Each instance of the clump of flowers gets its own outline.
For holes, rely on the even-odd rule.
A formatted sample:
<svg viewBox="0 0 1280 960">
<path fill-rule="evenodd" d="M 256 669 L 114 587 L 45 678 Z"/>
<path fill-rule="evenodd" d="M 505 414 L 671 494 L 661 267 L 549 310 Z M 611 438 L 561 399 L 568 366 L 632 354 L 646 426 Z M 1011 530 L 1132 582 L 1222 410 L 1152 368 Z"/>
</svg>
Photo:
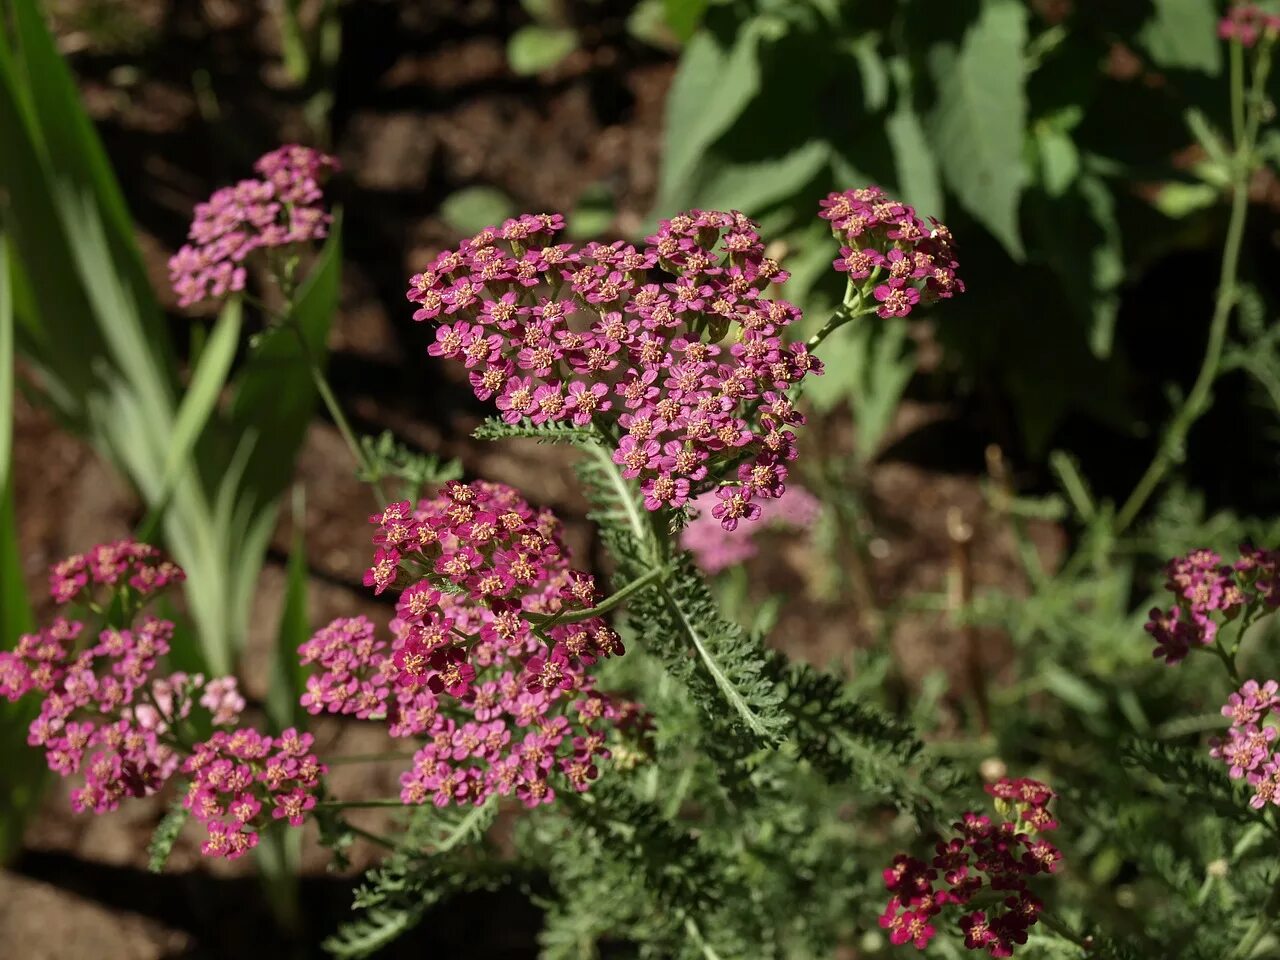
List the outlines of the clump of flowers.
<svg viewBox="0 0 1280 960">
<path fill-rule="evenodd" d="M 300 648 L 302 662 L 320 668 L 309 679 L 302 703 L 312 713 L 329 712 L 387 721 L 391 736 L 426 738 L 401 782 L 404 803 L 480 804 L 493 794 L 516 794 L 530 807 L 554 800 L 556 784 L 582 792 L 598 774 L 597 759 L 608 757 L 607 726 L 635 719 L 635 707 L 619 705 L 595 690 L 586 668 L 599 659 L 624 652 L 619 636 L 588 610 L 598 597 L 592 577 L 571 569 L 557 519 L 548 511 L 536 512 L 508 486 L 482 482 L 449 482 L 439 496 L 416 504 L 395 503 L 370 519 L 377 526 L 375 562 L 364 579 L 377 592 L 399 590 L 391 642 L 380 639 L 365 618 L 341 619 L 327 626 Z"/>
<path fill-rule="evenodd" d="M 830 221 L 835 238 L 843 244 L 833 264 L 836 270 L 846 274 L 851 290 L 867 303 L 878 303 L 877 314 L 883 318 L 908 316 L 917 305 L 950 298 L 964 291 L 964 283 L 956 274 L 958 263 L 953 252 L 951 232 L 934 218 L 925 223 L 911 206 L 889 198 L 878 186 L 830 193 L 820 204 L 820 218 Z"/>
<path fill-rule="evenodd" d="M 771 285 L 782 285 L 789 275 L 765 254 L 755 223 L 741 214 L 693 210 L 664 221 L 642 249 L 620 242 L 579 247 L 555 241 L 565 222 L 559 214 L 525 215 L 480 232 L 454 249 L 442 253 L 410 281 L 407 298 L 418 306 L 413 318 L 439 324 L 429 353 L 465 364 L 477 398 L 494 401 L 505 421 L 598 426 L 612 446 L 626 478 L 639 480 L 647 509 L 678 508 L 709 489 L 723 501 L 718 517 L 727 528 L 760 515 L 760 501 L 780 496 L 796 449 L 793 428 L 803 423 L 787 391 L 822 368 L 803 343 L 787 341 L 786 332 L 801 314 L 793 304 L 764 296 Z"/>
<path fill-rule="evenodd" d="M 274 820 L 283 820 L 292 826 L 302 826 L 308 812 L 316 807 L 321 775 L 328 770 L 310 750 L 314 738 L 290 727 L 274 738 L 248 727 L 229 731 L 216 730 L 210 738 L 195 745 L 181 768 L 192 778 L 182 804 L 206 826 L 207 838 L 201 848 L 205 855 L 235 859 L 257 846 L 260 829 Z"/>
<path fill-rule="evenodd" d="M 909 944 L 923 950 L 937 933 L 932 920 L 948 907 L 960 912 L 959 923 L 967 949 L 984 950 L 992 957 L 1011 957 L 1015 946 L 1026 942 L 1028 930 L 1037 923 L 1043 904 L 1030 890 L 1029 879 L 1058 871 L 1062 859 L 1060 851 L 1042 835 L 1058 826 L 1047 806 L 1055 794 L 1044 784 L 1034 780 L 1003 778 L 985 789 L 994 798 L 998 822 L 986 815 L 967 811 L 953 826 L 955 834 L 935 845 L 935 855 L 928 863 L 901 853 L 884 872 L 885 887 L 892 895 L 879 922 L 895 945 Z M 969 909 L 982 894 L 989 892 L 995 903 L 982 909 Z"/>
<path fill-rule="evenodd" d="M 1171 664 L 1182 660 L 1193 649 L 1213 646 L 1218 638 L 1220 625 L 1234 621 L 1243 614 L 1245 624 L 1251 622 L 1260 612 L 1280 607 L 1280 553 L 1241 546 L 1239 559 L 1233 564 L 1226 564 L 1220 555 L 1208 549 L 1199 549 L 1168 562 L 1166 588 L 1174 595 L 1175 605 L 1168 609 L 1152 608 L 1145 628 L 1157 643 L 1153 655 Z"/>
<path fill-rule="evenodd" d="M 1218 37 L 1227 40 L 1236 40 L 1246 47 L 1253 47 L 1262 35 L 1266 34 L 1273 37 L 1280 33 L 1280 15 L 1269 13 L 1253 4 L 1241 3 L 1232 5 L 1218 23 Z"/>
<path fill-rule="evenodd" d="M 1239 690 L 1231 694 L 1221 711 L 1232 722 L 1225 739 L 1215 738 L 1210 740 L 1210 755 L 1224 763 L 1233 779 L 1245 779 L 1255 789 L 1249 805 L 1257 810 L 1269 804 L 1280 806 L 1280 754 L 1271 749 L 1280 730 L 1265 723 L 1280 707 L 1280 687 L 1274 679 L 1261 684 L 1251 678 Z"/>
<path fill-rule="evenodd" d="M 713 494 L 701 494 L 691 505 L 697 513 L 681 532 L 680 543 L 682 548 L 692 553 L 697 564 L 705 573 L 714 574 L 742 563 L 759 553 L 755 526 L 738 526 L 728 530 L 717 519 L 715 511 L 721 502 Z M 804 488 L 792 485 L 788 487 L 779 504 L 779 511 L 770 518 L 768 526 L 778 529 L 804 532 L 812 528 L 821 515 L 821 502 Z"/>
<path fill-rule="evenodd" d="M 300 145 L 285 145 L 260 157 L 253 165 L 260 178 L 242 180 L 235 185 L 218 189 L 207 201 L 196 205 L 187 243 L 169 261 L 170 281 L 182 307 L 244 289 L 247 277 L 246 260 L 257 250 L 276 250 L 325 238 L 331 217 L 323 208 L 322 179 L 338 166 L 335 158 Z"/>
</svg>

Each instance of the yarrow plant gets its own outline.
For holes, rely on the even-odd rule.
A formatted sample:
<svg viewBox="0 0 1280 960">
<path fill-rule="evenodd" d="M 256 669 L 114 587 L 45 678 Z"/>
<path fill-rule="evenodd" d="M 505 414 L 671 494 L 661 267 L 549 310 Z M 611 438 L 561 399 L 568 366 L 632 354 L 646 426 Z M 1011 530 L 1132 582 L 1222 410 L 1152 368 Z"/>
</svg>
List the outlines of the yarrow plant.
<svg viewBox="0 0 1280 960">
<path fill-rule="evenodd" d="M 363 616 L 339 616 L 296 647 L 305 678 L 293 727 L 264 729 L 252 723 L 235 681 L 165 669 L 175 625 L 144 612 L 152 596 L 184 575 L 153 548 L 130 541 L 105 545 L 55 566 L 50 587 L 59 603 L 81 603 L 85 616 L 60 618 L 0 658 L 0 690 L 11 699 L 38 692 L 44 701 L 30 734 L 56 771 L 86 776 L 72 803 L 100 813 L 174 784 L 186 814 L 204 825 L 203 853 L 233 860 L 258 847 L 265 828 L 315 823 L 336 857 L 354 835 L 393 851 L 360 900 L 371 912 L 334 951 L 358 956 L 386 939 L 368 927 L 408 928 L 430 896 L 425 877 L 457 889 L 470 882 L 474 849 L 502 804 L 527 811 L 514 843 L 538 850 L 571 910 L 585 909 L 633 883 L 634 893 L 599 913 L 638 932 L 656 915 L 725 956 L 743 955 L 733 913 L 744 898 L 703 892 L 684 876 L 709 865 L 697 836 L 732 809 L 768 822 L 800 766 L 840 782 L 846 761 L 819 762 L 828 738 L 875 739 L 888 729 L 843 699 L 840 683 L 801 664 L 789 667 L 720 611 L 694 563 L 711 568 L 748 549 L 764 505 L 785 499 L 770 521 L 801 530 L 815 523 L 819 504 L 788 478 L 799 448 L 801 387 L 823 369 L 813 352 L 838 326 L 878 312 L 888 319 L 962 290 L 947 232 L 873 189 L 829 197 L 823 209 L 837 231 L 878 256 L 864 273 L 850 250 L 841 257 L 850 292 L 833 322 L 805 342 L 792 336 L 801 311 L 779 295 L 789 274 L 768 256 L 755 224 L 740 213 L 695 210 L 666 219 L 642 245 L 563 242 L 560 214 L 517 216 L 438 255 L 409 285 L 416 319 L 435 324 L 430 354 L 464 366 L 476 394 L 500 413 L 481 432 L 571 442 L 581 450 L 580 477 L 607 552 L 611 594 L 573 563 L 558 519 L 500 483 L 429 479 L 430 470 L 381 470 L 353 432 L 295 318 L 248 297 L 248 258 L 257 255 L 288 301 L 301 248 L 328 230 L 321 183 L 336 163 L 313 150 L 288 146 L 259 159 L 256 178 L 219 191 L 196 211 L 190 239 L 170 265 L 181 303 L 242 295 L 269 313 L 272 326 L 293 326 L 318 388 L 379 504 L 365 586 L 395 606 L 385 626 Z M 303 722 L 309 714 L 377 725 L 412 752 L 395 797 L 334 797 L 325 783 L 329 765 L 399 757 L 321 757 Z M 412 808 L 403 837 L 384 837 L 346 822 L 339 810 L 364 806 Z M 584 848 L 614 866 L 602 896 L 582 867 Z M 631 697 L 637 687 L 688 723 L 687 736 Z M 641 657 L 629 656 L 609 616 L 622 605 Z M 973 856 L 1005 842 L 971 822 Z M 416 479 L 403 499 L 382 496 L 379 479 Z M 995 890 L 1013 868 L 973 861 Z M 782 832 L 770 857 L 802 857 Z M 680 754 L 688 769 L 671 779 L 658 766 Z M 692 832 L 682 824 L 691 803 L 707 821 Z M 1010 939 L 1015 922 L 993 913 L 992 928 Z M 920 748 L 910 735 L 893 733 L 904 757 Z M 812 872 L 799 861 L 779 879 Z M 773 749 L 792 737 L 796 750 Z"/>
<path fill-rule="evenodd" d="M 285 145 L 259 158 L 254 167 L 260 178 L 240 180 L 236 185 L 219 189 L 205 202 L 197 205 L 189 233 L 189 241 L 169 261 L 170 282 L 183 307 L 214 298 L 245 290 L 248 259 L 258 250 L 287 257 L 293 248 L 325 238 L 332 217 L 324 210 L 321 183 L 338 165 L 333 157 L 300 145 Z"/>
<path fill-rule="evenodd" d="M 1060 851 L 1041 835 L 1059 825 L 1047 807 L 1055 794 L 1038 780 L 1003 778 L 985 789 L 994 799 L 999 822 L 982 813 L 966 812 L 953 825 L 954 835 L 935 844 L 935 856 L 928 862 L 901 853 L 884 872 L 885 887 L 892 895 L 879 922 L 895 945 L 909 944 L 923 950 L 938 933 L 932 922 L 945 908 L 961 913 L 958 922 L 968 950 L 984 950 L 992 957 L 1012 957 L 1015 945 L 1026 944 L 1028 930 L 1037 923 L 1044 904 L 1031 892 L 1030 879 L 1057 872 L 1062 858 Z M 988 904 L 980 909 L 970 909 L 981 903 Z"/>
</svg>

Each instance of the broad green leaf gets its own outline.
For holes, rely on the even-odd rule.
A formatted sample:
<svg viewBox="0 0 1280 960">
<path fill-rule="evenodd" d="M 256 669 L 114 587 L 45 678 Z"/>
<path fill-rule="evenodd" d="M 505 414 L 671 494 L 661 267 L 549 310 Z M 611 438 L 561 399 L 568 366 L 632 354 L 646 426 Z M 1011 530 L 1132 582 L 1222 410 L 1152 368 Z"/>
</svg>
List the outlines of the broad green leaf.
<svg viewBox="0 0 1280 960">
<path fill-rule="evenodd" d="M 10 460 L 12 433 L 14 337 L 14 319 L 10 261 L 6 236 L 0 230 L 0 650 L 11 650 L 21 635 L 34 629 L 34 621 L 23 578 L 24 565 L 17 537 Z M 0 701 L 0 863 L 6 862 L 20 849 L 25 823 L 39 801 L 46 777 L 45 765 L 39 752 L 28 747 L 26 740 L 28 725 L 39 710 L 35 697 L 15 703 Z"/>
<path fill-rule="evenodd" d="M 535 75 L 551 69 L 561 62 L 579 46 L 579 38 L 577 32 L 571 28 L 534 24 L 521 27 L 514 32 L 509 39 L 507 49 L 507 59 L 512 71 L 520 75 Z"/>
<path fill-rule="evenodd" d="M 474 234 L 487 227 L 499 224 L 515 213 L 515 205 L 507 195 L 497 188 L 482 186 L 464 187 L 452 193 L 442 202 L 440 212 L 443 219 L 452 227 L 461 233 Z"/>
<path fill-rule="evenodd" d="M 677 38 L 684 42 L 688 42 L 698 28 L 709 4 L 710 0 L 662 0 L 667 23 Z"/>
<path fill-rule="evenodd" d="M 1156 0 L 1151 6 L 1152 16 L 1139 32 L 1138 39 L 1157 67 L 1163 69 L 1180 69 L 1200 71 L 1216 76 L 1221 70 L 1223 45 L 1216 32 L 1216 24 L 1220 15 L 1219 6 L 1214 0 Z"/>
<path fill-rule="evenodd" d="M 698 202 L 712 209 L 741 210 L 756 218 L 772 205 L 787 200 L 798 193 L 827 167 L 831 157 L 831 147 L 826 141 L 812 140 L 779 157 L 756 162 L 737 163 L 723 168 L 699 193 Z"/>
<path fill-rule="evenodd" d="M 265 707 L 274 728 L 280 730 L 291 726 L 302 728 L 308 715 L 299 703 L 304 692 L 307 672 L 300 663 L 298 649 L 310 637 L 311 629 L 308 611 L 308 570 L 305 535 L 305 493 L 300 485 L 294 492 L 292 518 L 294 535 L 286 570 L 285 600 L 277 633 L 275 654 Z"/>
<path fill-rule="evenodd" d="M 1065 133 L 1052 127 L 1040 126 L 1036 128 L 1036 143 L 1039 159 L 1041 184 L 1050 196 L 1059 197 L 1068 190 L 1080 171 L 1080 156 L 1073 140 Z"/>
<path fill-rule="evenodd" d="M 760 69 L 757 57 L 759 43 L 764 32 L 761 20 L 750 20 L 736 32 L 731 46 L 727 46 L 709 30 L 700 30 L 685 48 L 667 99 L 665 143 L 656 209 L 660 215 L 668 215 L 686 205 L 688 187 L 711 144 L 732 126 L 759 90 Z"/>
<path fill-rule="evenodd" d="M 217 322 L 203 349 L 187 389 L 180 402 L 171 433 L 163 467 L 160 497 L 153 509 L 163 509 L 182 472 L 186 470 L 197 442 L 214 412 L 230 371 L 239 343 L 243 312 L 241 299 L 233 297 L 223 306 Z"/>
<path fill-rule="evenodd" d="M 1011 255 L 1020 260 L 1024 254 L 1019 224 L 1019 202 L 1024 182 L 1023 147 L 1026 123 L 1025 56 L 1027 10 L 1018 0 L 984 0 L 979 16 L 966 30 L 959 43 L 939 42 L 928 53 L 928 63 L 937 88 L 937 100 L 926 124 L 936 155 L 945 158 L 942 169 L 944 179 L 963 207 L 996 236 Z"/>
<path fill-rule="evenodd" d="M 943 193 L 936 160 L 913 102 L 913 90 L 908 61 L 898 56 L 890 66 L 898 91 L 897 102 L 892 113 L 885 119 L 885 132 L 892 148 L 901 198 L 916 208 L 923 216 L 944 217 Z"/>
<path fill-rule="evenodd" d="M 173 371 L 172 352 L 161 312 L 151 293 L 128 208 L 104 149 L 82 104 L 76 82 L 48 31 L 35 0 L 11 0 L 22 71 L 40 131 L 44 153 L 61 181 L 93 203 L 100 213 L 112 263 L 138 315 L 138 322 L 145 335 L 145 346 L 163 372 Z M 167 385 L 172 393 L 173 379 L 171 372 Z"/>
</svg>

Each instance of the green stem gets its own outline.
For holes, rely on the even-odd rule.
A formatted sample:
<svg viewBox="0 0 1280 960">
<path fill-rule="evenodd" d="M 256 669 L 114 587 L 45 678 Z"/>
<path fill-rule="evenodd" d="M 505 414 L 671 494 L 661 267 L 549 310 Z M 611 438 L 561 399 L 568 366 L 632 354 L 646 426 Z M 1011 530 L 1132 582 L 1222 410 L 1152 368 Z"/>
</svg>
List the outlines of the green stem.
<svg viewBox="0 0 1280 960">
<path fill-rule="evenodd" d="M 392 840 L 384 836 L 344 821 L 343 828 L 353 834 L 366 840 L 382 846 L 390 850 L 397 850 L 397 844 Z"/>
<path fill-rule="evenodd" d="M 1048 910 L 1043 910 L 1038 916 L 1039 921 L 1043 923 L 1046 928 L 1085 951 L 1089 951 L 1092 947 L 1092 939 L 1086 935 L 1077 934 L 1071 927 Z"/>
<path fill-rule="evenodd" d="M 1228 960 L 1246 960 L 1262 940 L 1270 931 L 1275 921 L 1275 916 L 1280 907 L 1280 876 L 1278 876 L 1270 894 L 1261 911 L 1228 956 Z"/>
<path fill-rule="evenodd" d="M 1232 167 L 1232 201 L 1220 271 L 1220 280 L 1205 353 L 1199 372 L 1190 392 L 1170 422 L 1156 455 L 1117 515 L 1114 531 L 1117 535 L 1128 528 L 1181 454 L 1189 430 L 1209 407 L 1211 388 L 1219 372 L 1228 322 L 1238 298 L 1238 269 L 1248 208 L 1248 184 L 1255 165 L 1254 146 L 1263 107 L 1263 93 L 1270 64 L 1270 42 L 1264 40 L 1259 52 L 1249 97 L 1243 131 L 1236 141 Z M 1231 79 L 1233 116 L 1243 92 L 1243 71 L 1236 69 L 1234 59 Z M 1234 58 L 1239 44 L 1232 43 Z"/>
<path fill-rule="evenodd" d="M 340 801 L 335 800 L 317 802 L 315 809 L 344 809 L 402 807 L 411 806 L 398 798 L 377 798 L 379 799 Z"/>
<path fill-rule="evenodd" d="M 580 622 L 598 617 L 612 610 L 632 595 L 657 581 L 666 577 L 671 571 L 669 564 L 649 570 L 641 576 L 633 580 L 598 604 L 588 609 L 564 612 L 546 616 L 535 613 L 526 612 L 524 615 L 527 620 L 545 629 L 556 625 Z"/>
</svg>

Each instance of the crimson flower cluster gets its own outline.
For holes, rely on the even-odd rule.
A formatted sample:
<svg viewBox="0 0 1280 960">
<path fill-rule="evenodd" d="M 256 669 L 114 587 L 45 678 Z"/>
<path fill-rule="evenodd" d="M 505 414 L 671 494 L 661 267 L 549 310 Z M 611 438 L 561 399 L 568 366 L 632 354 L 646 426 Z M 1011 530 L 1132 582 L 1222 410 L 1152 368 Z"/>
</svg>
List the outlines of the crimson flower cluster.
<svg viewBox="0 0 1280 960">
<path fill-rule="evenodd" d="M 1255 789 L 1249 805 L 1258 810 L 1269 804 L 1280 806 L 1280 753 L 1272 751 L 1272 746 L 1278 735 L 1277 727 L 1265 725 L 1268 718 L 1280 710 L 1280 687 L 1274 679 L 1261 684 L 1251 679 L 1230 696 L 1220 712 L 1232 721 L 1226 739 L 1212 738 L 1210 742 L 1210 755 L 1226 764 L 1232 779 L 1245 779 Z"/>
<path fill-rule="evenodd" d="M 179 249 L 169 262 L 170 281 L 182 307 L 245 289 L 247 259 L 255 250 L 279 248 L 314 241 L 325 237 L 331 217 L 325 212 L 320 184 L 326 174 L 338 167 L 335 158 L 303 146 L 285 145 L 260 157 L 253 165 L 260 178 L 241 180 L 238 184 L 217 190 L 207 201 L 196 205 L 188 237 L 191 242 Z"/>
<path fill-rule="evenodd" d="M 1280 33 L 1280 15 L 1266 12 L 1254 4 L 1233 4 L 1218 24 L 1218 37 L 1227 40 L 1238 40 L 1244 47 L 1253 47 L 1263 34 L 1274 36 Z"/>
<path fill-rule="evenodd" d="M 842 244 L 839 257 L 832 263 L 837 271 L 845 273 L 852 288 L 869 292 L 879 304 L 877 314 L 883 318 L 908 316 L 917 305 L 950 298 L 966 289 L 956 273 L 958 263 L 953 252 L 951 232 L 935 219 L 922 220 L 911 206 L 889 198 L 878 186 L 830 193 L 820 204 L 820 217 L 831 222 L 833 234 Z"/>
<path fill-rule="evenodd" d="M 365 618 L 341 619 L 327 626 L 300 648 L 301 662 L 320 668 L 309 678 L 301 703 L 312 713 L 328 712 L 387 721 L 392 737 L 421 737 L 426 741 L 403 778 L 401 796 L 405 803 L 480 804 L 493 794 L 517 794 L 529 807 L 553 800 L 556 783 L 583 792 L 598 774 L 597 759 L 607 758 L 607 727 L 636 719 L 635 706 L 617 704 L 597 691 L 585 668 L 598 659 L 624 652 L 620 639 L 601 619 L 584 614 L 598 598 L 592 577 L 571 569 L 557 519 L 548 511 L 536 512 L 508 486 L 477 481 L 470 484 L 451 482 L 433 499 L 392 504 L 370 520 L 377 526 L 375 559 L 364 580 L 377 591 L 400 590 L 388 644 Z"/>
<path fill-rule="evenodd" d="M 765 254 L 754 223 L 741 214 L 693 210 L 664 221 L 642 249 L 622 242 L 576 246 L 555 241 L 565 222 L 559 214 L 525 215 L 479 232 L 411 278 L 407 298 L 417 305 L 414 319 L 439 323 L 430 353 L 465 364 L 477 398 L 494 401 L 506 422 L 597 424 L 608 434 L 626 477 L 640 480 L 647 510 L 682 506 L 702 490 L 717 489 L 716 517 L 728 529 L 761 515 L 760 501 L 780 496 L 795 451 L 794 427 L 804 422 L 787 395 L 788 389 L 822 367 L 802 343 L 786 341 L 787 328 L 801 316 L 795 305 L 763 295 L 771 284 L 781 285 L 789 275 Z"/>
<path fill-rule="evenodd" d="M 148 596 L 186 578 L 183 571 L 173 563 L 163 558 L 158 550 L 150 545 L 130 540 L 122 540 L 93 546 L 87 553 L 71 556 L 53 565 L 49 578 L 51 596 L 57 604 L 65 604 L 94 593 L 117 588 L 128 588 L 138 597 Z"/>
<path fill-rule="evenodd" d="M 1152 608 L 1145 628 L 1157 643 L 1153 655 L 1171 664 L 1183 660 L 1192 649 L 1213 645 L 1217 639 L 1220 623 L 1234 620 L 1243 613 L 1248 617 L 1263 609 L 1273 610 L 1280 605 L 1280 552 L 1260 550 L 1247 546 L 1240 547 L 1240 558 L 1233 564 L 1225 564 L 1219 554 L 1207 549 L 1199 549 L 1169 562 L 1166 567 L 1166 588 L 1174 594 L 1175 605 L 1167 610 Z"/>
<path fill-rule="evenodd" d="M 892 896 L 879 922 L 895 945 L 909 944 L 923 950 L 937 933 L 931 920 L 950 905 L 963 910 L 987 890 L 998 905 L 964 912 L 958 921 L 968 950 L 986 950 L 991 957 L 1011 957 L 1015 946 L 1026 943 L 1028 929 L 1036 923 L 1044 904 L 1030 891 L 1029 878 L 1058 871 L 1061 859 L 1060 851 L 1040 834 L 1058 827 L 1047 807 L 1054 794 L 1047 786 L 1035 780 L 1003 778 L 985 789 L 995 800 L 999 823 L 985 815 L 967 811 L 954 825 L 955 835 L 937 843 L 930 863 L 901 853 L 883 873 L 885 884 Z"/>
</svg>

